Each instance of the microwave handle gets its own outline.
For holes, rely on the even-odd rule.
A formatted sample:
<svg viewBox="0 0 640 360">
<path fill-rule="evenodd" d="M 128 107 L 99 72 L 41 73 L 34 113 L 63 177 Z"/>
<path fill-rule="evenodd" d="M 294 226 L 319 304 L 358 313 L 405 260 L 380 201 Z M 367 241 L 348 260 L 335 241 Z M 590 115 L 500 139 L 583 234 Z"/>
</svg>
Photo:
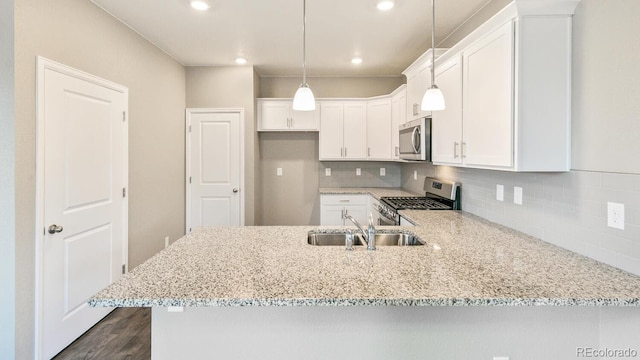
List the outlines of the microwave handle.
<svg viewBox="0 0 640 360">
<path fill-rule="evenodd" d="M 416 154 L 420 152 L 420 129 L 419 127 L 415 127 L 412 134 L 412 146 Z"/>
</svg>

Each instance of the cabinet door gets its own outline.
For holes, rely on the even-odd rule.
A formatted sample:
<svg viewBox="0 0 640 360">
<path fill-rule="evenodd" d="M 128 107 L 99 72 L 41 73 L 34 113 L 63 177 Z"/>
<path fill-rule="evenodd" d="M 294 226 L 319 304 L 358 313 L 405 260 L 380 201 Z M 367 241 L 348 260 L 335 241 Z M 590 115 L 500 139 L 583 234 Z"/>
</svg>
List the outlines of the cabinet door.
<svg viewBox="0 0 640 360">
<path fill-rule="evenodd" d="M 406 123 L 406 102 L 406 91 L 402 91 L 394 96 L 392 100 L 392 116 L 391 132 L 392 138 L 391 142 L 392 150 L 392 159 L 397 160 L 399 159 L 399 125 Z"/>
<path fill-rule="evenodd" d="M 343 139 L 343 115 L 344 107 L 342 102 L 320 102 L 320 121 L 319 144 L 319 160 L 342 159 L 344 154 Z"/>
<path fill-rule="evenodd" d="M 464 111 L 463 149 L 464 160 L 466 164 L 470 165 L 496 167 L 511 167 L 513 163 L 513 90 L 514 46 L 513 23 L 509 22 L 475 43 L 463 53 L 464 71 L 463 69 L 464 85 L 463 105 Z"/>
<path fill-rule="evenodd" d="M 417 73 L 411 77 L 407 79 L 407 88 L 406 109 L 406 113 L 405 122 L 410 121 L 418 117 L 420 109 L 419 97 L 420 85 L 418 80 L 419 78 Z"/>
<path fill-rule="evenodd" d="M 418 110 L 418 116 L 413 118 L 421 118 L 431 116 L 431 111 L 424 111 L 421 109 L 422 99 L 424 95 L 428 89 L 431 85 L 431 66 L 426 66 L 417 74 L 418 80 L 418 92 L 417 96 Z"/>
<path fill-rule="evenodd" d="M 343 206 L 329 205 L 323 205 L 321 208 L 321 226 L 344 226 L 344 220 L 342 219 L 342 215 L 344 208 Z"/>
<path fill-rule="evenodd" d="M 442 65 L 437 67 L 436 79 L 436 83 L 443 93 L 446 107 L 444 110 L 433 112 L 432 128 L 432 161 L 435 163 L 458 164 L 462 162 L 461 152 L 462 140 L 462 67 L 460 55 Z"/>
<path fill-rule="evenodd" d="M 362 101 L 350 101 L 344 103 L 344 137 L 345 159 L 367 159 L 367 134 L 366 130 L 367 126 L 366 111 L 366 102 Z"/>
<path fill-rule="evenodd" d="M 293 130 L 308 130 L 306 131 L 318 130 L 319 123 L 320 119 L 320 111 L 319 104 L 316 103 L 316 110 L 312 111 L 298 111 L 291 108 L 290 112 L 292 121 L 290 125 Z"/>
<path fill-rule="evenodd" d="M 259 130 L 288 130 L 289 128 L 290 111 L 291 101 L 279 101 L 275 100 L 273 101 L 262 101 L 260 107 L 261 113 L 259 119 Z"/>
<path fill-rule="evenodd" d="M 365 229 L 368 223 L 368 218 L 367 205 L 345 205 L 344 207 L 346 214 L 350 215 L 358 221 Z M 344 225 L 352 225 L 353 223 L 349 220 L 345 220 Z"/>
<path fill-rule="evenodd" d="M 381 99 L 367 102 L 367 122 L 366 126 L 367 136 L 367 158 L 378 160 L 390 160 L 392 155 L 391 140 L 391 99 Z"/>
</svg>

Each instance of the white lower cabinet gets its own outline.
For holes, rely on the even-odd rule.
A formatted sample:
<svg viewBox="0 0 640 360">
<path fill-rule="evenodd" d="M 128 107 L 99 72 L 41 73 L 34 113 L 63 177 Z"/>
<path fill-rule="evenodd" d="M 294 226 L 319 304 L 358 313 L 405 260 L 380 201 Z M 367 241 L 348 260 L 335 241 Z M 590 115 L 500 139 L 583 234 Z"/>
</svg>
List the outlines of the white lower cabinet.
<svg viewBox="0 0 640 360">
<path fill-rule="evenodd" d="M 369 195 L 349 194 L 323 194 L 321 197 L 321 226 L 348 226 L 352 225 L 352 221 L 342 219 L 342 214 L 345 213 L 354 217 L 358 222 L 364 226 L 367 224 L 367 217 L 368 199 Z"/>
</svg>

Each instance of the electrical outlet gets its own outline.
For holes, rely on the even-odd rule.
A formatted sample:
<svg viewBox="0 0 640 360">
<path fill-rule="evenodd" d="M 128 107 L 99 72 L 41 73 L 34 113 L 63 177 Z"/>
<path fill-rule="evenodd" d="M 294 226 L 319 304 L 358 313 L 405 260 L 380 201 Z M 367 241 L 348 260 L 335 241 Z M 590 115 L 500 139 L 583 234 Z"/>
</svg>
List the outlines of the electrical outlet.
<svg viewBox="0 0 640 360">
<path fill-rule="evenodd" d="M 386 169 L 384 168 L 380 168 L 380 176 L 386 176 Z"/>
<path fill-rule="evenodd" d="M 518 186 L 514 187 L 514 204 L 522 205 L 523 201 L 523 191 L 522 187 L 516 187 Z"/>
<path fill-rule="evenodd" d="M 622 230 L 624 230 L 624 220 L 625 216 L 624 211 L 624 204 L 609 202 L 607 202 L 607 225 L 610 227 Z"/>
<path fill-rule="evenodd" d="M 418 174 L 417 170 L 414 170 L 413 177 L 414 180 L 417 180 L 418 178 Z"/>
<path fill-rule="evenodd" d="M 326 168 L 325 171 L 325 176 L 331 176 L 331 168 Z"/>
<path fill-rule="evenodd" d="M 499 184 L 497 184 L 496 189 L 496 200 L 500 201 L 504 201 L 504 186 Z"/>
<path fill-rule="evenodd" d="M 361 176 L 361 168 L 356 168 L 356 176 Z"/>
<path fill-rule="evenodd" d="M 282 168 L 277 168 L 277 176 L 281 176 L 283 175 L 283 171 Z"/>
<path fill-rule="evenodd" d="M 169 245 L 169 236 L 166 236 L 164 240 L 165 242 L 165 247 L 166 249 Z"/>
</svg>

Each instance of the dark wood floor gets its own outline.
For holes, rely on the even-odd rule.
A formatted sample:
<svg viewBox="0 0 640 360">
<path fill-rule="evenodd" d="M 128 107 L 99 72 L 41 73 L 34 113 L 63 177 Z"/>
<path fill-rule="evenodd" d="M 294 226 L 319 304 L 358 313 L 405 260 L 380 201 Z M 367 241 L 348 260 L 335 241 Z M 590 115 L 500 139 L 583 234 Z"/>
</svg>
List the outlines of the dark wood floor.
<svg viewBox="0 0 640 360">
<path fill-rule="evenodd" d="M 55 360 L 102 359 L 108 359 L 147 360 L 151 358 L 151 308 L 118 308 L 111 313 L 65 349 L 54 358 Z"/>
</svg>

